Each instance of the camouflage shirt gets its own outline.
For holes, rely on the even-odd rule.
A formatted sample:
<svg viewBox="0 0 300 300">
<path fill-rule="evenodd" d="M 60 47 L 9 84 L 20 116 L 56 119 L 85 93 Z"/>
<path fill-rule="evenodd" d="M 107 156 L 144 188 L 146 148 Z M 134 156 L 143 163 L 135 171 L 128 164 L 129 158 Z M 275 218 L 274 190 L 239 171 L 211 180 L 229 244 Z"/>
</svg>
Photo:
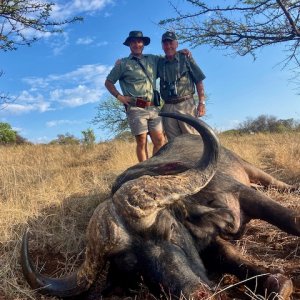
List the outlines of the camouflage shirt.
<svg viewBox="0 0 300 300">
<path fill-rule="evenodd" d="M 144 55 L 140 58 L 134 57 L 133 55 L 129 55 L 129 57 L 121 59 L 120 63 L 116 64 L 111 71 L 107 77 L 107 81 L 108 80 L 115 84 L 119 80 L 120 85 L 123 95 L 128 96 L 145 98 L 149 101 L 153 101 L 153 89 L 156 85 L 157 71 L 157 67 L 158 61 L 161 56 L 159 56 L 148 54 L 149 55 Z M 152 82 L 152 84 L 141 67 L 137 61 L 137 59 L 143 64 Z"/>
<path fill-rule="evenodd" d="M 158 76 L 160 79 L 160 92 L 163 99 L 168 99 L 177 97 L 181 97 L 189 95 L 193 95 L 195 92 L 195 84 L 205 79 L 205 76 L 202 71 L 196 63 L 193 58 L 188 57 L 182 53 L 178 52 L 173 60 L 169 60 L 165 57 L 160 59 L 158 65 Z"/>
</svg>

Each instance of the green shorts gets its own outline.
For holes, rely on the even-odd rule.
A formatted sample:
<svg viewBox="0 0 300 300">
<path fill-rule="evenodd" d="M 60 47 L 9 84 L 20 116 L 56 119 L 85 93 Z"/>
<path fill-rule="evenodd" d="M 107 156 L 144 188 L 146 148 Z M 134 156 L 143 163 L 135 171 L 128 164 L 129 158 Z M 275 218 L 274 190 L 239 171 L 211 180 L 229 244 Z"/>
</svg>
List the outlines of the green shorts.
<svg viewBox="0 0 300 300">
<path fill-rule="evenodd" d="M 159 110 L 157 107 L 153 106 L 148 107 L 144 108 L 136 107 L 132 106 L 128 106 L 127 113 L 128 122 L 132 133 L 135 136 L 145 133 L 155 131 L 163 131 L 162 119 L 159 115 L 158 117 Z"/>
</svg>

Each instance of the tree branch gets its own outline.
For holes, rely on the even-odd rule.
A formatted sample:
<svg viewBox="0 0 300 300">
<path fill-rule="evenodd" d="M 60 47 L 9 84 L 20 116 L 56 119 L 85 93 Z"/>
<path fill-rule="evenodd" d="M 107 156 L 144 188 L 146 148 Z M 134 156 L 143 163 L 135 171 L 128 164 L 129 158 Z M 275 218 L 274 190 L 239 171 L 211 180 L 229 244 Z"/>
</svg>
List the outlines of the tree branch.
<svg viewBox="0 0 300 300">
<path fill-rule="evenodd" d="M 296 25 L 288 11 L 285 6 L 282 2 L 281 0 L 276 0 L 276 1 L 283 11 L 292 28 L 292 32 L 300 37 L 300 33 L 299 29 Z"/>
</svg>

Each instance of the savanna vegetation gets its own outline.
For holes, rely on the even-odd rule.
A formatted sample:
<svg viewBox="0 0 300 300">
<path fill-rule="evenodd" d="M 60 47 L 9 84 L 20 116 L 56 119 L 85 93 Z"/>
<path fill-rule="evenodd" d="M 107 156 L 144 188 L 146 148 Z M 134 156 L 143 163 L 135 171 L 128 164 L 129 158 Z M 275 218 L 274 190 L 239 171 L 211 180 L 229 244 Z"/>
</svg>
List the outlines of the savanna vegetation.
<svg viewBox="0 0 300 300">
<path fill-rule="evenodd" d="M 90 131 L 84 132 L 84 142 L 67 143 L 77 139 L 67 134 L 58 136 L 56 142 L 50 145 L 33 145 L 25 144 L 15 147 L 19 135 L 6 123 L 3 139 L 5 146 L 0 145 L 0 276 L 0 299 L 52 299 L 34 293 L 26 284 L 21 273 L 19 252 L 22 235 L 25 229 L 29 227 L 31 232 L 31 240 L 30 247 L 37 266 L 43 272 L 57 277 L 73 271 L 83 259 L 85 240 L 85 229 L 96 206 L 109 196 L 111 185 L 116 176 L 128 167 L 136 163 L 135 143 L 118 140 L 87 147 L 84 143 L 94 143 L 94 138 Z M 264 1 L 253 0 L 235 1 L 234 6 L 215 6 L 212 1 L 188 1 L 193 7 L 192 13 L 178 11 L 178 18 L 164 20 L 161 24 L 177 29 L 182 41 L 191 42 L 188 37 L 193 36 L 193 47 L 203 44 L 208 44 L 221 49 L 230 50 L 240 55 L 255 54 L 260 48 L 279 43 L 286 45 L 287 55 L 284 66 L 292 64 L 299 71 L 299 1 L 268 0 Z M 300 134 L 294 130 L 282 133 L 260 133 L 253 135 L 231 135 L 221 136 L 222 143 L 249 161 L 288 183 L 300 182 Z M 51 19 L 51 14 L 54 4 L 43 1 L 14 1 L 2 0 L 0 4 L 0 18 L 2 26 L 0 37 L 0 51 L 11 51 L 20 46 L 33 44 L 44 32 L 48 34 L 61 32 L 65 24 L 73 23 L 81 18 L 60 21 Z M 300 287 L 299 254 L 299 238 L 290 236 L 265 223 L 252 221 L 244 237 L 236 243 L 243 253 L 252 255 L 266 265 L 281 268 L 292 278 L 296 287 Z M 284 205 L 296 210 L 300 208 L 300 196 L 295 194 L 281 194 L 274 190 L 263 191 Z M 234 287 L 235 279 L 226 275 L 222 280 L 221 285 L 228 288 L 236 299 L 244 299 L 247 292 L 238 286 Z M 1 109 L 5 109 L 5 104 L 14 101 L 6 92 L 0 91 L 0 101 Z M 146 289 L 142 288 L 130 299 L 144 299 L 148 297 Z M 29 29 L 36 34 L 28 36 L 24 32 Z M 300 299 L 300 292 L 296 288 L 295 299 Z M 120 135 L 115 123 L 110 124 Z M 96 122 L 101 119 L 103 115 L 96 115 Z M 229 17 L 242 14 L 235 20 Z M 104 276 L 98 280 L 101 287 Z M 126 124 L 122 123 L 121 129 L 126 129 Z M 185 20 L 189 26 L 185 28 Z M 12 143 L 6 141 L 7 136 Z M 202 22 L 203 15 L 206 22 Z"/>
<path fill-rule="evenodd" d="M 0 299 L 55 299 L 36 294 L 29 288 L 22 276 L 19 257 L 22 234 L 28 226 L 31 232 L 30 247 L 34 261 L 40 271 L 57 277 L 70 272 L 77 268 L 84 256 L 86 226 L 96 206 L 109 196 L 111 184 L 118 174 L 137 162 L 134 142 L 116 140 L 111 142 L 98 144 L 93 147 L 84 147 L 84 145 L 28 145 L 0 147 L 0 232 L 0 261 L 1 265 L 0 276 Z M 282 133 L 280 134 L 232 135 L 220 135 L 221 143 L 239 154 L 244 158 L 275 176 L 289 183 L 300 182 L 300 133 Z M 243 239 L 235 242 L 243 253 L 253 255 L 264 264 L 284 269 L 293 279 L 296 286 L 299 286 L 300 279 L 299 262 L 299 238 L 288 235 L 261 221 L 252 221 Z M 263 191 L 283 205 L 300 210 L 300 195 L 290 193 L 282 194 L 274 190 Z M 235 280 L 230 276 L 225 276 L 222 280 L 221 285 L 228 288 L 237 299 L 244 299 L 247 292 L 239 286 L 233 287 Z M 156 299 L 149 296 L 145 288 L 141 287 L 130 299 Z M 100 287 L 103 283 L 104 275 L 98 281 Z M 295 297 L 300 297 L 300 293 L 296 290 Z M 110 299 L 125 299 L 125 297 L 115 298 Z M 164 299 L 169 299 L 167 295 Z"/>
</svg>

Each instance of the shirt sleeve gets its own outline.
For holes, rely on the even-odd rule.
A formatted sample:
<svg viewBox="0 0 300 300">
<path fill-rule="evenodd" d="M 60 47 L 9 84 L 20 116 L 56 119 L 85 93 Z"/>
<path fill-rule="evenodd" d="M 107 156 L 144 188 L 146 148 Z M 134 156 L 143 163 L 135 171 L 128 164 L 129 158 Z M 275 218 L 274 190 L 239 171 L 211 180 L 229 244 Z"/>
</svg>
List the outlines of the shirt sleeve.
<svg viewBox="0 0 300 300">
<path fill-rule="evenodd" d="M 159 60 L 165 56 L 161 55 L 152 55 L 154 62 L 158 63 Z"/>
<path fill-rule="evenodd" d="M 187 64 L 191 73 L 191 75 L 195 84 L 196 84 L 205 79 L 206 77 L 200 68 L 192 57 L 191 57 L 187 59 Z"/>
<path fill-rule="evenodd" d="M 122 61 L 116 64 L 115 65 L 111 70 L 106 79 L 114 84 L 121 78 L 122 70 Z"/>
</svg>

